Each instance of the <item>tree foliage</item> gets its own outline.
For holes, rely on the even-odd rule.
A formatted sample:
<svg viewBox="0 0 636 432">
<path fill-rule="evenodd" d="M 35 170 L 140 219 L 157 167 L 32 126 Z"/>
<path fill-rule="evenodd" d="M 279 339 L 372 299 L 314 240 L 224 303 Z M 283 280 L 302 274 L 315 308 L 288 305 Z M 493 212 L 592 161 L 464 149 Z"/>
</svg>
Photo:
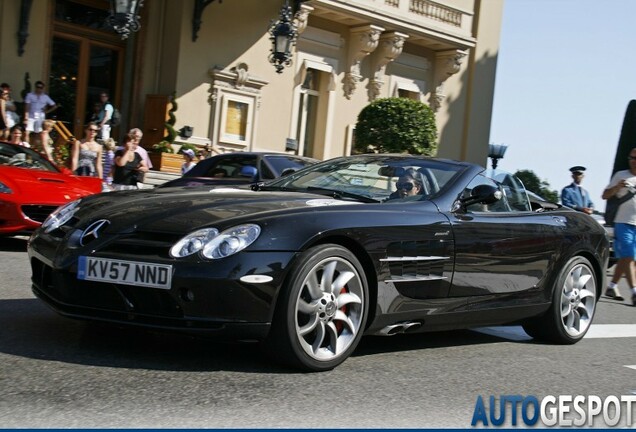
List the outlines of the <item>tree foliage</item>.
<svg viewBox="0 0 636 432">
<path fill-rule="evenodd" d="M 546 181 L 540 179 L 532 170 L 519 170 L 513 174 L 522 181 L 526 189 L 544 198 L 549 201 L 557 203 L 559 199 L 559 195 L 558 191 L 550 189 L 550 184 Z"/>
<path fill-rule="evenodd" d="M 381 153 L 399 153 L 420 154 L 435 157 L 437 149 L 437 130 L 434 113 L 430 107 L 420 101 L 404 98 L 382 98 L 374 101 L 361 110 L 358 116 L 355 134 L 355 150 L 360 153 L 366 153 L 370 151 Z"/>
</svg>

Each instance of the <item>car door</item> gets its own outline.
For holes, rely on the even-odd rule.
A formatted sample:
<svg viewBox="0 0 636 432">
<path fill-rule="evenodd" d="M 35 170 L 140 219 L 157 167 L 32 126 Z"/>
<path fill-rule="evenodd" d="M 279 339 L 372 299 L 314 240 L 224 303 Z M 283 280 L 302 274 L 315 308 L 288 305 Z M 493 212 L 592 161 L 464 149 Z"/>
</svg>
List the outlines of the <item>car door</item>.
<svg viewBox="0 0 636 432">
<path fill-rule="evenodd" d="M 513 294 L 518 297 L 537 289 L 546 277 L 556 256 L 560 235 L 563 228 L 563 219 L 546 213 L 531 212 L 529 204 L 518 205 L 510 198 L 516 191 L 506 193 L 503 187 L 504 196 L 499 202 L 486 206 L 479 204 L 469 206 L 465 211 L 459 211 L 451 215 L 451 223 L 455 240 L 455 269 L 450 291 L 450 297 L 497 295 L 506 295 Z M 489 184 L 502 187 L 488 177 L 478 175 L 469 186 L 468 190 L 480 184 Z M 526 201 L 525 191 L 521 190 Z"/>
</svg>

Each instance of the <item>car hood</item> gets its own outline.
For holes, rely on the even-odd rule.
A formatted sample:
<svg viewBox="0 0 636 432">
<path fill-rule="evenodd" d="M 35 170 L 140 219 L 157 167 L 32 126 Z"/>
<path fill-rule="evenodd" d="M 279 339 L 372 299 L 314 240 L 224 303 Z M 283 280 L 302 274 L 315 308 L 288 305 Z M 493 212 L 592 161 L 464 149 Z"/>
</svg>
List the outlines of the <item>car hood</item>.
<svg viewBox="0 0 636 432">
<path fill-rule="evenodd" d="M 101 192 L 101 180 L 96 178 L 72 176 L 60 173 L 41 170 L 10 167 L 0 167 L 0 181 L 10 188 L 16 196 L 20 196 L 23 201 L 39 202 L 40 203 L 54 203 L 58 204 L 73 200 L 87 195 Z"/>
<path fill-rule="evenodd" d="M 191 189 L 170 188 L 147 191 L 126 191 L 110 193 L 92 197 L 81 204 L 76 214 L 80 224 L 86 225 L 98 219 L 106 219 L 110 221 L 112 230 L 121 232 L 138 229 L 170 233 L 187 233 L 206 226 L 226 227 L 234 224 L 295 211 L 314 211 L 317 207 L 359 205 L 360 202 L 339 200 L 314 194 L 287 192 L 253 191 L 247 188 L 199 188 L 195 191 Z"/>
<path fill-rule="evenodd" d="M 224 178 L 202 177 L 183 176 L 169 181 L 158 186 L 158 188 L 176 187 L 180 187 L 217 186 L 237 185 L 241 185 L 253 183 L 252 179 L 246 178 Z"/>
</svg>

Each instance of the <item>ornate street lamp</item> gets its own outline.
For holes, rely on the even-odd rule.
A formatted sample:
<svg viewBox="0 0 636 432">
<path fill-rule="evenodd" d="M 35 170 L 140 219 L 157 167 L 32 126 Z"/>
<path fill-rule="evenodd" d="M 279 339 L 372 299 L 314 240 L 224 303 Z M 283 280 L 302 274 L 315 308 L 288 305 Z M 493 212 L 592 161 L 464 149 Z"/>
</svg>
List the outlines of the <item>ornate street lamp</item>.
<svg viewBox="0 0 636 432">
<path fill-rule="evenodd" d="M 492 168 L 493 170 L 497 168 L 498 160 L 504 157 L 504 155 L 507 149 L 507 145 L 501 144 L 489 144 L 489 151 L 488 156 L 492 161 Z"/>
<path fill-rule="evenodd" d="M 298 36 L 298 32 L 292 20 L 293 15 L 291 6 L 289 4 L 288 0 L 285 0 L 285 4 L 281 7 L 280 14 L 280 18 L 277 22 L 272 21 L 269 28 L 270 38 L 272 42 L 271 54 L 269 56 L 269 61 L 274 65 L 277 73 L 282 73 L 285 66 L 290 66 L 292 62 L 292 49 Z"/>
<path fill-rule="evenodd" d="M 111 12 L 107 19 L 107 23 L 118 33 L 121 35 L 121 39 L 127 39 L 131 32 L 135 32 L 139 30 L 141 26 L 139 20 L 138 10 L 143 6 L 143 0 L 110 0 L 111 8 Z"/>
</svg>

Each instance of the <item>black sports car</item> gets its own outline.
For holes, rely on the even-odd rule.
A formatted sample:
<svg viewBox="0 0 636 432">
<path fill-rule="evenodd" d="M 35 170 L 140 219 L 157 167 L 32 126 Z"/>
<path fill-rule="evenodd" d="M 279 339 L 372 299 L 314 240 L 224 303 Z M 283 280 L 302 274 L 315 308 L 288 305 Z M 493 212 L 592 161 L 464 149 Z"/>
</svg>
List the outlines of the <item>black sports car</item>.
<svg viewBox="0 0 636 432">
<path fill-rule="evenodd" d="M 213 186 L 249 184 L 255 182 L 272 180 L 318 162 L 316 159 L 284 153 L 262 152 L 237 152 L 217 155 L 200 161 L 183 176 L 169 181 L 158 187 L 190 186 L 207 185 Z"/>
<path fill-rule="evenodd" d="M 34 293 L 59 313 L 68 317 L 222 335 L 244 340 L 261 340 L 272 355 L 294 366 L 315 371 L 332 369 L 353 352 L 363 334 L 386 335 L 520 322 L 531 336 L 567 345 L 582 339 L 592 322 L 608 259 L 608 241 L 602 227 L 589 216 L 565 208 L 533 210 L 522 184 L 513 176 L 468 163 L 405 155 L 362 155 L 329 160 L 265 184 L 242 188 L 177 188 L 117 192 L 84 198 L 58 209 L 29 240 L 29 253 Z"/>
</svg>

